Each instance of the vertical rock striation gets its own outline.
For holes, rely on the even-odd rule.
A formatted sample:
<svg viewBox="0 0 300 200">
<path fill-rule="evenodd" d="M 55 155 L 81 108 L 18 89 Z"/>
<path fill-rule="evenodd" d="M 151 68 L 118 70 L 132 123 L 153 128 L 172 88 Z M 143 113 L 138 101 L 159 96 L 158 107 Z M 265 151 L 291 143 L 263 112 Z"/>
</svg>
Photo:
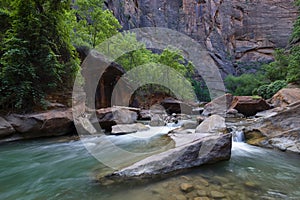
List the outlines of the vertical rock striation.
<svg viewBox="0 0 300 200">
<path fill-rule="evenodd" d="M 298 13 L 293 0 L 279 1 L 281 0 L 266 0 L 262 1 L 256 0 L 155 0 L 107 0 L 106 5 L 114 14 L 119 20 L 125 30 L 134 28 L 145 27 L 166 27 L 187 34 L 207 48 L 210 52 L 212 57 L 219 67 L 223 75 L 237 73 L 237 67 L 265 62 L 269 62 L 273 59 L 272 54 L 275 48 L 281 48 L 286 46 L 292 30 L 293 23 L 297 17 Z"/>
</svg>

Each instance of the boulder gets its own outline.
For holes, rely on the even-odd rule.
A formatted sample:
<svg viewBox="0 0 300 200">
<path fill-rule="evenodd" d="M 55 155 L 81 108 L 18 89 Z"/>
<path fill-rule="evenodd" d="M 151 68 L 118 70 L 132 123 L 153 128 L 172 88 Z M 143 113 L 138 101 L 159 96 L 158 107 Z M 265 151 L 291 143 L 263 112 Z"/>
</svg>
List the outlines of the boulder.
<svg viewBox="0 0 300 200">
<path fill-rule="evenodd" d="M 189 120 L 183 120 L 182 123 L 182 127 L 185 129 L 196 129 L 199 124 L 197 121 Z"/>
<path fill-rule="evenodd" d="M 73 122 L 72 109 L 61 109 L 57 110 L 50 110 L 45 112 L 21 115 L 22 114 L 11 114 L 6 117 L 6 119 L 12 126 L 16 131 L 16 132 L 20 134 L 20 139 L 34 138 L 43 137 L 55 136 L 64 135 L 75 131 Z"/>
<path fill-rule="evenodd" d="M 132 124 L 136 122 L 138 114 L 134 111 L 124 108 L 120 108 L 116 107 L 117 108 L 111 107 L 109 108 L 104 108 L 96 110 L 96 115 L 97 117 L 98 118 L 93 120 L 93 123 L 99 123 L 102 129 L 104 129 L 107 131 L 111 131 L 112 127 L 113 126 L 117 124 Z"/>
<path fill-rule="evenodd" d="M 246 116 L 253 116 L 258 112 L 259 112 L 270 109 L 271 107 L 264 99 L 260 98 L 255 98 L 251 96 L 235 96 L 230 107 L 230 109 L 234 109 L 238 111 L 240 113 Z"/>
<path fill-rule="evenodd" d="M 138 119 L 143 120 L 151 120 L 151 115 L 150 110 L 141 110 L 139 113 L 139 115 Z"/>
<path fill-rule="evenodd" d="M 151 126 L 164 126 L 166 124 L 164 120 L 162 115 L 160 114 L 153 114 L 151 118 L 150 125 Z"/>
<path fill-rule="evenodd" d="M 140 123 L 135 123 L 133 124 L 120 124 L 112 126 L 112 129 L 111 134 L 116 135 L 120 134 L 133 133 L 139 131 L 145 131 L 150 129 L 150 128 Z"/>
<path fill-rule="evenodd" d="M 255 124 L 247 127 L 244 132 L 245 132 L 246 141 L 251 144 L 259 146 L 276 148 L 282 150 L 292 151 L 293 152 L 300 153 L 300 108 L 300 101 L 289 105 L 282 111 L 277 112 L 279 113 L 274 113 L 261 118 L 256 120 Z"/>
<path fill-rule="evenodd" d="M 300 100 L 300 88 L 284 88 L 280 90 L 270 99 L 270 103 L 275 107 L 285 107 L 290 104 L 294 103 Z"/>
<path fill-rule="evenodd" d="M 171 98 L 165 98 L 161 103 L 161 104 L 165 109 L 168 114 L 177 113 L 191 114 L 193 110 L 191 106 L 184 102 Z"/>
<path fill-rule="evenodd" d="M 99 177 L 99 183 L 105 184 L 109 179 L 109 181 L 113 180 L 113 182 L 121 182 L 127 179 L 139 178 L 152 178 L 156 176 L 163 176 L 168 174 L 173 173 L 189 168 L 196 167 L 201 165 L 213 163 L 224 160 L 229 160 L 231 155 L 231 147 L 232 143 L 231 134 L 221 134 L 217 135 L 210 135 L 206 137 L 195 137 L 180 146 L 173 148 L 161 153 L 150 156 L 130 166 L 117 171 L 104 177 Z"/>
<path fill-rule="evenodd" d="M 218 115 L 213 115 L 207 118 L 196 128 L 195 133 L 213 133 L 224 132 L 226 131 L 226 127 L 225 120 L 224 118 Z"/>
<path fill-rule="evenodd" d="M 225 117 L 227 109 L 229 108 L 233 99 L 233 96 L 230 94 L 226 94 L 224 95 L 219 97 L 206 104 L 204 107 L 204 112 L 203 110 L 202 115 L 207 116 L 209 116 L 215 114 Z"/>
<path fill-rule="evenodd" d="M 14 133 L 15 131 L 15 130 L 11 125 L 11 124 L 7 122 L 4 118 L 0 117 L 0 138 L 2 138 L 10 135 Z"/>
</svg>

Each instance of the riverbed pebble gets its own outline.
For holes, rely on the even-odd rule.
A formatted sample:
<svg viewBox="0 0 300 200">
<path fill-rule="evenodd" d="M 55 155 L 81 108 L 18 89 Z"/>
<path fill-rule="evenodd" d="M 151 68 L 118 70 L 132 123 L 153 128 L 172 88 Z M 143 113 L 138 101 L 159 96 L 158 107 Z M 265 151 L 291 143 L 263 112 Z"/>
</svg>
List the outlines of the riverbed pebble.
<svg viewBox="0 0 300 200">
<path fill-rule="evenodd" d="M 225 196 L 222 192 L 216 191 L 211 191 L 211 196 L 214 198 L 224 198 Z"/>
<path fill-rule="evenodd" d="M 190 192 L 194 190 L 194 186 L 192 184 L 186 183 L 182 183 L 180 186 L 181 191 L 186 192 L 186 193 Z"/>
</svg>

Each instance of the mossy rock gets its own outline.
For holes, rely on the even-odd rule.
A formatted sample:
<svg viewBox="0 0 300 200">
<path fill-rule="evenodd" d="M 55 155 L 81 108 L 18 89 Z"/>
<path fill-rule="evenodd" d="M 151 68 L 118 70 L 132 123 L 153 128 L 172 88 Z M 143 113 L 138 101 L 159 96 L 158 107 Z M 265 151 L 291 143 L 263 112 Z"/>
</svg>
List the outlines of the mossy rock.
<svg viewBox="0 0 300 200">
<path fill-rule="evenodd" d="M 266 140 L 266 136 L 265 136 L 258 130 L 251 130 L 253 131 L 249 131 L 245 133 L 245 138 L 247 143 L 251 145 L 260 146 L 261 146 L 262 142 Z"/>
</svg>

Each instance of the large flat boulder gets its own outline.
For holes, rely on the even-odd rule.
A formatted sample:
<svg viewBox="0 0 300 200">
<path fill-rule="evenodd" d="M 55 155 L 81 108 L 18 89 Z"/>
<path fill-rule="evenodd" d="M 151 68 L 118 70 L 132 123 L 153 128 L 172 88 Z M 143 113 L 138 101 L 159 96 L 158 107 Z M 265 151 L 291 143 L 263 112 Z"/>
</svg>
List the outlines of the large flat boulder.
<svg viewBox="0 0 300 200">
<path fill-rule="evenodd" d="M 285 150 L 300 153 L 300 100 L 297 103 L 291 104 L 281 111 L 266 116 L 256 120 L 255 124 L 250 126 L 245 129 L 245 136 L 248 143 L 259 146 L 275 148 L 285 151 Z"/>
<path fill-rule="evenodd" d="M 230 109 L 234 109 L 238 111 L 240 113 L 246 116 L 253 116 L 257 113 L 262 111 L 270 109 L 272 107 L 263 99 L 258 97 L 246 96 L 235 96 L 230 107 Z"/>
<path fill-rule="evenodd" d="M 178 172 L 178 171 L 207 164 L 209 164 L 224 160 L 229 160 L 231 155 L 231 147 L 232 143 L 231 134 L 220 134 L 218 135 L 211 135 L 204 137 L 199 137 L 195 136 L 185 143 L 177 147 L 155 155 L 146 158 L 128 167 L 122 169 L 106 176 L 99 178 L 99 182 L 105 184 L 109 180 L 115 182 L 119 182 L 123 181 L 127 179 L 139 178 L 152 178 L 156 176 L 160 177 L 172 173 Z"/>
<path fill-rule="evenodd" d="M 20 139 L 36 138 L 40 137 L 44 137 L 64 135 L 70 133 L 74 131 L 74 127 L 72 113 L 72 109 L 61 109 L 57 110 L 51 110 L 44 112 L 40 113 L 26 114 L 23 115 L 19 114 L 11 114 L 6 117 L 7 122 L 11 124 L 11 125 L 16 131 L 20 135 Z"/>
<path fill-rule="evenodd" d="M 12 127 L 10 123 L 7 122 L 4 118 L 0 117 L 0 138 L 2 138 L 10 135 L 14 133 L 15 131 L 13 127 Z"/>
</svg>

